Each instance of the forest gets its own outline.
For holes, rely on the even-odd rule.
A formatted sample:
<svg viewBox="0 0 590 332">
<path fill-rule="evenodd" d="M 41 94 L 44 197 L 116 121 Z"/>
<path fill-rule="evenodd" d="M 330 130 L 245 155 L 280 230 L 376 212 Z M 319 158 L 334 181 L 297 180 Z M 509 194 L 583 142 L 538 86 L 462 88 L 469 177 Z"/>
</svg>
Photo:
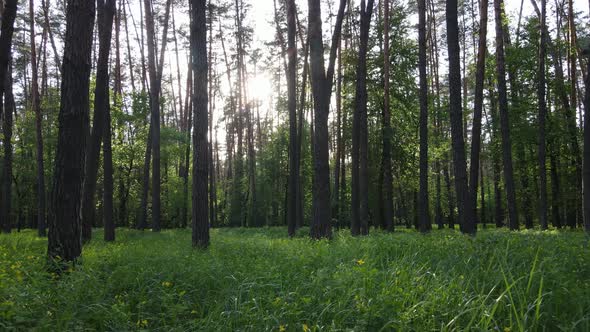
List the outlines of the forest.
<svg viewBox="0 0 590 332">
<path fill-rule="evenodd" d="M 89 331 L 396 331 L 401 330 L 590 331 L 590 151 L 590 1 L 567 0 L 0 0 L 0 330 Z"/>
</svg>

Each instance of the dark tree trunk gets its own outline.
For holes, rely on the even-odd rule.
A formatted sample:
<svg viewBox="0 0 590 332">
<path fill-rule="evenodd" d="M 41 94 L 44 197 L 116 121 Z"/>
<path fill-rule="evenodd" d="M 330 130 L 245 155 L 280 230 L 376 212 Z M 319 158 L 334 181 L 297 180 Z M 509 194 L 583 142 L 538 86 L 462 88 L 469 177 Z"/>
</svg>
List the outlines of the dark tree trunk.
<svg viewBox="0 0 590 332">
<path fill-rule="evenodd" d="M 83 243 L 87 242 L 91 239 L 93 226 L 95 217 L 95 198 L 100 156 L 101 144 L 105 131 L 111 129 L 106 127 L 106 113 L 109 108 L 109 58 L 111 42 L 113 17 L 115 8 L 109 1 L 105 3 L 105 0 L 99 0 L 97 7 L 97 17 L 99 33 L 99 50 L 96 79 L 92 131 L 87 145 L 84 187 L 82 202 L 82 239 Z"/>
<path fill-rule="evenodd" d="M 419 39 L 419 88 L 420 110 L 419 131 L 420 139 L 419 166 L 420 170 L 418 207 L 419 215 L 418 228 L 423 233 L 430 231 L 431 227 L 429 212 L 428 189 L 428 86 L 426 68 L 427 64 L 426 47 L 426 4 L 425 0 L 418 0 L 419 21 L 418 25 Z"/>
<path fill-rule="evenodd" d="M 471 155 L 470 166 L 470 178 L 469 185 L 471 206 L 473 210 L 473 216 L 477 216 L 478 170 L 480 163 L 481 139 L 481 128 L 483 104 L 483 96 L 485 73 L 485 65 L 487 49 L 487 33 L 488 11 L 488 0 L 480 0 L 480 14 L 479 35 L 477 59 L 476 70 L 476 78 L 472 135 Z"/>
<path fill-rule="evenodd" d="M 298 155 L 297 140 L 298 136 L 297 129 L 297 104 L 296 106 L 297 62 L 296 27 L 295 12 L 296 14 L 295 0 L 286 0 L 287 12 L 287 25 L 288 29 L 287 44 L 287 54 L 288 58 L 287 73 L 288 97 L 289 125 L 289 186 L 288 217 L 288 235 L 292 238 L 295 234 L 296 226 L 297 204 L 297 183 L 299 179 L 298 168 Z"/>
<path fill-rule="evenodd" d="M 10 67 L 5 77 L 4 94 L 4 106 L 5 112 L 3 118 L 3 146 L 4 148 L 2 180 L 0 182 L 2 186 L 0 205 L 0 231 L 7 233 L 11 231 L 12 221 L 12 189 L 13 147 L 12 143 L 13 123 L 13 113 L 15 109 L 15 104 L 13 92 L 12 71 Z M 0 110 L 2 107 L 2 95 L 0 92 Z M 12 65 L 9 62 L 9 67 Z"/>
<path fill-rule="evenodd" d="M 204 249 L 208 247 L 209 243 L 208 204 L 208 195 L 207 191 L 208 179 L 207 150 L 208 103 L 207 84 L 208 80 L 207 41 L 206 10 L 206 0 L 191 0 L 191 44 L 192 64 L 194 73 L 193 92 L 194 97 L 192 110 L 194 114 L 193 126 L 194 130 L 193 135 L 193 180 L 192 185 L 193 189 L 192 204 L 192 243 L 193 247 Z"/>
<path fill-rule="evenodd" d="M 503 162 L 505 186 L 508 204 L 509 222 L 509 226 L 511 230 L 518 230 L 519 226 L 518 214 L 516 206 L 516 200 L 512 156 L 512 149 L 510 137 L 510 131 L 506 82 L 506 69 L 504 53 L 504 34 L 502 0 L 494 0 L 496 35 L 496 60 L 497 82 L 499 102 L 499 111 L 502 147 Z"/>
<path fill-rule="evenodd" d="M 95 1 L 69 0 L 67 4 L 66 19 L 66 30 L 62 70 L 63 76 L 61 90 L 61 99 L 59 117 L 59 129 L 55 162 L 55 169 L 48 223 L 49 227 L 48 246 L 48 258 L 58 261 L 74 261 L 81 255 L 81 198 L 84 175 L 84 165 L 89 123 L 89 83 L 91 64 L 91 56 L 95 9 Z"/>
<path fill-rule="evenodd" d="M 473 212 L 469 198 L 469 193 L 465 155 L 465 143 L 463 135 L 463 118 L 461 100 L 461 73 L 460 58 L 459 35 L 457 16 L 457 0 L 447 0 L 446 5 L 447 33 L 449 60 L 449 89 L 450 95 L 449 100 L 453 157 L 455 176 L 455 185 L 457 198 L 458 212 L 458 221 L 462 232 L 469 234 L 474 235 L 476 231 L 475 222 Z"/>
<path fill-rule="evenodd" d="M 113 19 L 116 9 L 115 0 L 97 0 L 98 12 L 99 44 L 99 60 L 97 70 L 97 77 L 95 97 L 95 115 L 97 112 L 102 116 L 103 126 L 102 130 L 103 152 L 104 187 L 103 194 L 103 214 L 104 236 L 105 241 L 115 241 L 115 226 L 113 218 L 113 171 L 111 139 L 112 139 L 109 91 L 109 75 L 108 68 L 110 47 L 111 43 Z M 98 101 L 99 96 L 104 100 Z"/>
<path fill-rule="evenodd" d="M 539 47 L 537 88 L 538 108 L 538 122 L 539 132 L 538 141 L 539 185 L 540 194 L 539 207 L 539 222 L 542 230 L 548 229 L 547 212 L 547 183 L 546 160 L 546 128 L 547 108 L 545 96 L 546 90 L 545 81 L 546 37 L 546 0 L 541 0 L 541 12 L 540 29 L 541 31 Z"/>
<path fill-rule="evenodd" d="M 365 0 L 361 0 L 360 15 L 360 25 L 359 50 L 356 77 L 355 106 L 353 120 L 352 147 L 352 216 L 351 231 L 352 235 L 367 235 L 369 231 L 368 218 L 369 220 L 368 201 L 368 132 L 366 79 L 367 73 L 367 62 L 366 62 L 368 47 L 369 30 L 374 1 L 370 0 L 365 6 Z"/>
<path fill-rule="evenodd" d="M 590 158 L 590 75 L 587 75 L 585 82 L 585 91 L 584 106 L 585 110 L 584 117 L 584 152 L 583 175 L 583 183 L 584 193 L 583 197 L 584 215 L 584 225 L 586 233 L 590 234 Z M 590 72 L 590 61 L 588 61 L 588 72 Z"/>
<path fill-rule="evenodd" d="M 313 218 L 310 231 L 311 237 L 316 239 L 323 238 L 331 238 L 332 234 L 330 204 L 329 155 L 328 118 L 335 62 L 341 31 L 346 0 L 340 0 L 339 8 L 331 44 L 328 68 L 326 73 L 324 63 L 324 50 L 322 34 L 321 6 L 319 0 L 308 0 L 309 24 L 310 63 L 311 73 L 312 91 L 314 102 L 314 137 L 313 162 L 314 166 L 313 211 Z"/>
<path fill-rule="evenodd" d="M 389 0 L 384 0 L 383 4 L 384 26 L 383 34 L 384 78 L 384 101 L 382 121 L 382 134 L 383 138 L 382 155 L 382 181 L 381 185 L 382 191 L 380 196 L 381 200 L 383 224 L 385 230 L 390 232 L 394 230 L 393 203 L 393 183 L 391 156 L 392 143 L 391 142 L 393 135 L 391 124 L 390 97 L 390 90 L 389 41 Z"/>
</svg>

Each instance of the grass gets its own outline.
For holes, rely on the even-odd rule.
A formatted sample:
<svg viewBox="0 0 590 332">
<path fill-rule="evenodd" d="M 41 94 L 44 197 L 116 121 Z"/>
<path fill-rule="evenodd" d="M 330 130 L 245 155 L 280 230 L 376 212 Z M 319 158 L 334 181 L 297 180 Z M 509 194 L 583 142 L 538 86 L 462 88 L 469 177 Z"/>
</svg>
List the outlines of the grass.
<svg viewBox="0 0 590 332">
<path fill-rule="evenodd" d="M 581 232 L 556 232 L 486 230 L 471 238 L 449 230 L 434 231 L 428 236 L 406 231 L 389 234 L 375 232 L 369 237 L 351 238 L 346 230 L 336 234 L 333 241 L 312 241 L 303 236 L 288 240 L 285 228 L 263 229 L 216 229 L 212 231 L 212 247 L 206 252 L 191 249 L 189 230 L 167 230 L 159 234 L 122 229 L 117 230 L 117 242 L 105 244 L 98 230 L 93 241 L 84 248 L 83 261 L 75 270 L 59 278 L 45 272 L 46 239 L 37 238 L 32 230 L 0 236 L 0 330 L 35 330 L 58 331 L 66 330 L 243 331 L 318 331 L 322 330 L 373 331 L 443 331 L 484 330 L 507 331 L 541 330 L 590 331 L 590 251 L 587 238 Z"/>
</svg>

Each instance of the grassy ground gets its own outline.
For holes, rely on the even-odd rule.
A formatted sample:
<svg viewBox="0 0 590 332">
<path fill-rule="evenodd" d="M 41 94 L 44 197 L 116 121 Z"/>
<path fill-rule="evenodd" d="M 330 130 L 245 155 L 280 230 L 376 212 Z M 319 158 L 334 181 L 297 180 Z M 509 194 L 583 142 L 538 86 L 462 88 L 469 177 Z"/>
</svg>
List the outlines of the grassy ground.
<svg viewBox="0 0 590 332">
<path fill-rule="evenodd" d="M 566 232 L 528 232 L 512 233 L 502 230 L 481 231 L 474 240 L 452 231 L 434 231 L 426 236 L 404 231 L 393 234 L 374 233 L 367 238 L 351 238 L 346 231 L 338 233 L 332 241 L 311 241 L 303 236 L 290 240 L 285 237 L 286 229 L 224 229 L 212 231 L 212 246 L 207 253 L 191 249 L 189 230 L 168 230 L 159 234 L 119 229 L 116 243 L 104 244 L 101 232 L 84 250 L 82 265 L 58 279 L 44 271 L 46 240 L 37 238 L 32 231 L 0 236 L 0 330 L 148 330 L 171 331 L 203 330 L 212 331 L 313 331 L 326 330 L 383 331 L 482 330 L 510 331 L 533 330 L 565 330 L 590 331 L 590 252 L 588 241 L 582 233 Z"/>
</svg>

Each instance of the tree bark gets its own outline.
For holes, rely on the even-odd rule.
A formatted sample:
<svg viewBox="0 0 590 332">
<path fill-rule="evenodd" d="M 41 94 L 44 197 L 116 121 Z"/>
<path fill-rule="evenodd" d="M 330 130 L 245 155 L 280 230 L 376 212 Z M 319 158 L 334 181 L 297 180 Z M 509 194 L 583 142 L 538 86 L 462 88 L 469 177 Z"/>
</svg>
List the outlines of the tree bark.
<svg viewBox="0 0 590 332">
<path fill-rule="evenodd" d="M 447 35 L 449 59 L 449 69 L 450 113 L 452 144 L 453 158 L 455 174 L 455 182 L 458 210 L 458 219 L 461 231 L 467 234 L 474 235 L 476 231 L 474 216 L 469 197 L 469 189 L 467 175 L 465 155 L 465 143 L 463 135 L 463 118 L 461 100 L 461 78 L 460 53 L 457 16 L 457 0 L 447 0 L 446 5 Z"/>
<path fill-rule="evenodd" d="M 419 181 L 419 196 L 418 200 L 419 220 L 418 222 L 419 230 L 423 233 L 430 231 L 431 227 L 429 212 L 428 189 L 428 86 L 426 68 L 427 64 L 426 47 L 426 4 L 425 0 L 418 0 L 419 21 L 418 25 L 419 39 L 419 91 L 420 107 L 419 130 L 420 139 L 419 166 L 420 170 Z"/>
<path fill-rule="evenodd" d="M 476 70 L 476 78 L 472 135 L 471 155 L 470 166 L 470 179 L 469 184 L 470 194 L 469 198 L 473 212 L 473 216 L 477 216 L 478 170 L 480 165 L 481 137 L 481 130 L 483 103 L 483 95 L 485 75 L 485 65 L 487 49 L 487 33 L 488 11 L 488 0 L 480 0 L 480 14 L 479 35 L 477 59 Z"/>
<path fill-rule="evenodd" d="M 587 75 L 585 82 L 585 91 L 584 106 L 585 110 L 584 117 L 584 152 L 583 175 L 583 184 L 584 192 L 583 196 L 584 214 L 584 225 L 586 233 L 590 235 L 590 75 Z M 588 65 L 588 72 L 590 72 L 590 61 L 587 61 Z"/>
<path fill-rule="evenodd" d="M 542 230 L 548 229 L 547 212 L 547 182 L 546 159 L 546 128 L 547 108 L 545 96 L 546 91 L 545 82 L 545 66 L 547 33 L 546 26 L 546 0 L 541 0 L 540 34 L 538 64 L 537 92 L 538 104 L 538 125 L 539 129 L 538 144 L 539 186 L 540 193 L 539 202 L 539 222 Z"/>
<path fill-rule="evenodd" d="M 11 232 L 12 222 L 12 187 L 13 165 L 13 147 L 12 143 L 13 123 L 13 113 L 15 109 L 15 104 L 13 92 L 12 72 L 11 68 L 9 68 L 5 77 L 4 98 L 4 104 L 5 112 L 3 118 L 3 146 L 4 148 L 2 180 L 1 182 L 2 186 L 0 205 L 0 231 L 7 233 Z M 2 94 L 0 94 L 0 109 L 2 106 Z M 8 66 L 11 67 L 11 62 Z"/>
<path fill-rule="evenodd" d="M 291 238 L 295 235 L 296 225 L 297 203 L 297 181 L 299 180 L 298 167 L 297 165 L 298 161 L 297 155 L 298 151 L 297 146 L 297 105 L 296 101 L 297 67 L 296 25 L 295 16 L 296 9 L 294 0 L 286 0 L 287 10 L 287 26 L 288 30 L 287 43 L 287 54 L 288 58 L 287 73 L 288 97 L 289 125 L 289 186 L 288 217 L 288 233 Z"/>
<path fill-rule="evenodd" d="M 90 241 L 95 217 L 95 198 L 98 173 L 100 158 L 101 144 L 103 140 L 104 132 L 111 129 L 106 127 L 106 114 L 109 107 L 109 60 L 112 32 L 112 26 L 114 11 L 114 4 L 110 4 L 111 0 L 98 0 L 97 9 L 97 15 L 99 38 L 99 52 L 97 66 L 92 130 L 88 141 L 85 166 L 85 176 L 82 203 L 82 239 L 83 243 Z"/>
<path fill-rule="evenodd" d="M 58 119 L 59 127 L 54 177 L 48 223 L 49 227 L 48 246 L 48 257 L 58 262 L 63 261 L 67 262 L 76 260 L 81 254 L 81 203 L 80 199 L 84 177 L 84 165 L 89 122 L 89 91 L 92 43 L 95 12 L 95 1 L 67 0 L 66 31 L 62 69 L 63 77 L 62 81 L 60 110 Z"/>
<path fill-rule="evenodd" d="M 380 196 L 382 209 L 383 225 L 386 231 L 390 232 L 394 230 L 393 201 L 393 182 L 391 157 L 392 141 L 393 134 L 391 126 L 390 93 L 389 32 L 389 25 L 390 5 L 389 0 L 383 0 L 383 22 L 384 26 L 383 31 L 384 81 L 384 101 L 382 120 L 382 169 L 382 181 L 381 185 L 382 191 Z"/>
<path fill-rule="evenodd" d="M 368 133 L 366 77 L 367 75 L 367 58 L 369 31 L 374 1 L 370 0 L 365 4 L 365 0 L 361 0 L 360 15 L 360 25 L 359 48 L 356 78 L 355 109 L 354 108 L 352 142 L 352 216 L 351 231 L 352 235 L 368 235 L 369 230 L 368 177 Z"/>
<path fill-rule="evenodd" d="M 321 6 L 319 0 L 308 0 L 309 21 L 309 28 L 310 60 L 312 91 L 314 102 L 314 147 L 313 151 L 314 177 L 314 184 L 312 201 L 313 209 L 313 216 L 310 231 L 310 236 L 316 239 L 332 237 L 330 202 L 329 146 L 328 127 L 329 104 L 331 96 L 335 61 L 340 38 L 346 0 L 340 0 L 340 3 L 335 26 L 332 37 L 328 67 L 326 73 L 324 63 L 324 50 L 322 34 Z"/>
<path fill-rule="evenodd" d="M 519 226 L 518 214 L 516 206 L 516 198 L 514 180 L 512 156 L 512 149 L 510 137 L 510 132 L 506 83 L 506 69 L 504 53 L 504 34 L 502 0 L 494 0 L 496 36 L 496 67 L 498 94 L 500 123 L 504 174 L 509 216 L 509 226 L 511 230 L 518 230 Z"/>
<path fill-rule="evenodd" d="M 194 97 L 193 106 L 194 119 L 193 124 L 193 172 L 192 221 L 192 246 L 203 250 L 209 246 L 208 199 L 207 191 L 208 179 L 207 150 L 207 108 L 208 104 L 207 85 L 208 80 L 207 73 L 208 69 L 207 52 L 206 0 L 191 0 L 191 44 L 192 64 L 194 73 L 193 92 Z"/>
<path fill-rule="evenodd" d="M 30 0 L 29 5 L 30 35 L 30 39 L 31 69 L 32 73 L 31 84 L 31 104 L 35 117 L 36 148 L 37 170 L 37 185 L 38 213 L 38 232 L 40 236 L 45 236 L 45 215 L 46 214 L 44 165 L 44 160 L 42 130 L 42 123 L 41 104 L 38 83 L 38 67 L 36 47 L 35 36 L 34 9 L 34 2 Z"/>
</svg>

